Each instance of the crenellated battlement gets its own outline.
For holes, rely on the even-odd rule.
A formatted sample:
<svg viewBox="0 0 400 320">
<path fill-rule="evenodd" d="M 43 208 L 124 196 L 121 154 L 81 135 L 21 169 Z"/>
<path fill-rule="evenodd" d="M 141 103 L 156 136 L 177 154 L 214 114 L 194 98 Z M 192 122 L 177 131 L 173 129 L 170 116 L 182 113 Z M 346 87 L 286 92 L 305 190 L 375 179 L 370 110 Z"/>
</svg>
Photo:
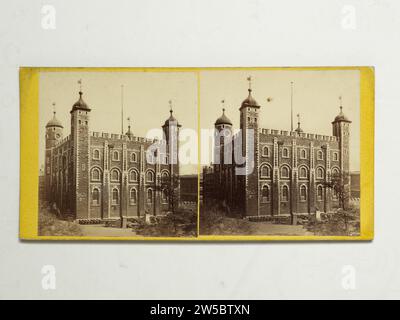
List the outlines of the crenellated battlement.
<svg viewBox="0 0 400 320">
<path fill-rule="evenodd" d="M 55 147 L 61 146 L 62 145 L 68 141 L 70 140 L 70 135 L 69 135 L 65 137 L 57 142 L 56 141 Z"/>
<path fill-rule="evenodd" d="M 130 137 L 126 135 L 122 134 L 118 134 L 101 132 L 91 132 L 91 136 L 95 137 L 100 138 L 115 140 L 119 140 L 132 141 L 144 143 L 153 143 L 158 141 L 161 142 L 159 140 L 155 139 L 151 139 L 142 137 L 132 136 Z"/>
<path fill-rule="evenodd" d="M 332 142 L 338 141 L 337 137 L 335 136 L 330 136 L 317 134 L 307 133 L 299 133 L 295 131 L 278 130 L 272 129 L 260 129 L 262 134 L 267 135 L 283 136 L 290 137 L 294 137 L 307 139 L 314 140 Z"/>
</svg>

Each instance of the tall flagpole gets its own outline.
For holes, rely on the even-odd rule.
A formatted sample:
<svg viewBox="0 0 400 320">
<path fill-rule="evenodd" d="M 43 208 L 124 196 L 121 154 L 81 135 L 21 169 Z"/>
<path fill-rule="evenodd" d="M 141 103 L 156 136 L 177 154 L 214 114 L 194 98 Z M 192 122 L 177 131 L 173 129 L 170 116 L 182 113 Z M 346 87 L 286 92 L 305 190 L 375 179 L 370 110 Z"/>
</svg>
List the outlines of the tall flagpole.
<svg viewBox="0 0 400 320">
<path fill-rule="evenodd" d="M 293 82 L 291 82 L 291 131 L 293 131 Z"/>
<path fill-rule="evenodd" d="M 123 101 L 123 91 L 124 87 L 125 86 L 121 85 L 121 133 L 123 136 L 124 132 L 123 126 L 124 118 Z"/>
</svg>

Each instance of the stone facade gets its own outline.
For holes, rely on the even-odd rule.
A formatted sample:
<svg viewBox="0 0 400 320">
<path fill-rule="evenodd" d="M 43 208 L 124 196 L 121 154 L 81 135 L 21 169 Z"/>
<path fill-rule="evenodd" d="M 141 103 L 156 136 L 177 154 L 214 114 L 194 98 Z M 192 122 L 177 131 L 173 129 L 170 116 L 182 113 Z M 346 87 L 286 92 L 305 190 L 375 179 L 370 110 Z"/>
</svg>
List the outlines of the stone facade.
<svg viewBox="0 0 400 320">
<path fill-rule="evenodd" d="M 171 115 L 162 126 L 166 139 L 159 141 L 134 136 L 129 125 L 127 134 L 115 134 L 95 132 L 90 132 L 90 118 L 91 110 L 82 99 L 83 92 L 79 92 L 79 99 L 73 106 L 71 112 L 71 134 L 64 138 L 62 124 L 57 120 L 56 115 L 46 124 L 46 140 L 44 182 L 44 199 L 50 203 L 56 203 L 61 212 L 70 216 L 79 221 L 85 221 L 115 219 L 144 216 L 145 214 L 156 215 L 164 214 L 172 207 L 169 200 L 172 189 L 179 197 L 179 167 L 177 155 L 178 143 L 174 148 L 170 148 L 173 141 L 177 141 L 180 126 L 170 111 Z M 155 144 L 159 147 L 156 152 L 147 152 L 150 147 L 154 148 Z M 176 161 L 171 161 L 174 156 Z"/>
<path fill-rule="evenodd" d="M 212 166 L 203 169 L 203 182 L 204 202 L 208 198 L 216 198 L 233 208 L 239 209 L 244 216 L 250 217 L 254 216 L 289 215 L 313 213 L 317 210 L 328 212 L 339 205 L 339 198 L 332 189 L 325 187 L 333 175 L 349 174 L 349 148 L 350 122 L 344 115 L 340 106 L 340 113 L 332 123 L 333 136 L 304 133 L 300 126 L 294 131 L 274 130 L 259 128 L 259 121 L 260 107 L 252 95 L 252 90 L 250 89 L 247 97 L 239 108 L 240 114 L 240 132 L 233 137 L 232 122 L 226 117 L 224 109 L 222 115 L 215 123 L 215 137 L 214 155 L 217 155 Z M 238 163 L 233 155 L 239 148 L 245 160 L 243 164 Z M 224 137 L 232 136 L 232 143 L 226 143 Z M 237 174 L 236 169 L 245 170 L 245 174 Z"/>
</svg>

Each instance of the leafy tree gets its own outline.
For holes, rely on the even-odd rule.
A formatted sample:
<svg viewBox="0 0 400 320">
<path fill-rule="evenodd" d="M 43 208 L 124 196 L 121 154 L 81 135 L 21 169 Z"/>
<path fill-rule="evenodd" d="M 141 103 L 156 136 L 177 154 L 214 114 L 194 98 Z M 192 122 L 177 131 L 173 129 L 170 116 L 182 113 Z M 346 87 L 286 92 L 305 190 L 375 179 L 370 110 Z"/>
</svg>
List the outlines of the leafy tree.
<svg viewBox="0 0 400 320">
<path fill-rule="evenodd" d="M 349 209 L 350 191 L 350 176 L 348 172 L 340 171 L 340 172 L 332 175 L 330 179 L 329 178 L 327 182 L 325 182 L 325 187 L 332 190 L 337 197 L 339 201 L 340 209 L 345 210 Z"/>
<path fill-rule="evenodd" d="M 328 180 L 325 184 L 325 188 L 331 189 L 334 194 L 337 198 L 339 203 L 339 208 L 324 221 L 324 225 L 319 227 L 324 229 L 323 233 L 334 234 L 341 233 L 340 230 L 344 230 L 345 235 L 349 233 L 349 225 L 350 221 L 354 226 L 359 226 L 359 212 L 353 208 L 350 208 L 349 204 L 350 200 L 350 178 L 349 173 L 344 171 L 333 175 Z"/>
</svg>

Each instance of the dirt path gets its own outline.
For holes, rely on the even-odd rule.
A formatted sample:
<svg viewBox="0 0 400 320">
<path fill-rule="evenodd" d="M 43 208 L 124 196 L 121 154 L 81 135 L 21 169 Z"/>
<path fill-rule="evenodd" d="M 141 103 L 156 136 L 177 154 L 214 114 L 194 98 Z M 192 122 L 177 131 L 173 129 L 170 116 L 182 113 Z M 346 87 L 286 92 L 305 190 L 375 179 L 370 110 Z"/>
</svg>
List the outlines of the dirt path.
<svg viewBox="0 0 400 320">
<path fill-rule="evenodd" d="M 265 222 L 251 222 L 251 234 L 254 235 L 296 235 L 296 236 L 300 235 L 303 236 L 312 235 L 314 234 L 308 231 L 300 225 L 287 225 L 273 224 Z"/>
<path fill-rule="evenodd" d="M 84 236 L 110 237 L 131 237 L 136 236 L 136 233 L 130 228 L 121 229 L 121 228 L 104 227 L 104 225 L 80 225 L 80 227 Z"/>
</svg>

